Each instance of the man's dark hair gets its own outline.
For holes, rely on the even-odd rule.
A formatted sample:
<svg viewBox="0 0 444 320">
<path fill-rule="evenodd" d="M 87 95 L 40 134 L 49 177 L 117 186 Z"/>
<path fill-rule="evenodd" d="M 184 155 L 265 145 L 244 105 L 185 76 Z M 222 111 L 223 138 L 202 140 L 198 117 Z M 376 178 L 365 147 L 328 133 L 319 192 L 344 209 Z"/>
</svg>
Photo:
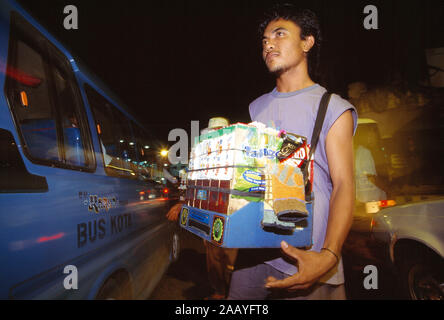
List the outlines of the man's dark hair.
<svg viewBox="0 0 444 320">
<path fill-rule="evenodd" d="M 298 8 L 291 4 L 278 4 L 273 7 L 264 14 L 264 17 L 259 27 L 259 36 L 261 40 L 266 28 L 270 22 L 280 19 L 294 22 L 301 30 L 301 35 L 300 33 L 301 40 L 305 40 L 310 35 L 314 37 L 315 43 L 308 53 L 308 70 L 309 74 L 313 79 L 317 78 L 318 74 L 320 56 L 320 52 L 322 39 L 319 21 L 315 13 L 308 9 L 304 9 Z"/>
</svg>

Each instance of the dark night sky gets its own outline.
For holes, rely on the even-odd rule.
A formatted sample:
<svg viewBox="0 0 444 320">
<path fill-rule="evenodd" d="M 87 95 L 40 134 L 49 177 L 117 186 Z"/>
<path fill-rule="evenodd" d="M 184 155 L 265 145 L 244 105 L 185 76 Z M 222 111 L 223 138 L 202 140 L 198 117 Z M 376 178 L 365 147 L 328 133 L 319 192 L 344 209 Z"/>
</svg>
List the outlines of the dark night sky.
<svg viewBox="0 0 444 320">
<path fill-rule="evenodd" d="M 220 0 L 117 1 L 87 0 L 20 0 L 22 4 L 29 8 L 33 15 L 76 56 L 77 56 L 123 100 L 137 119 L 162 140 L 166 141 L 169 130 L 173 128 L 188 128 L 191 120 L 201 120 L 201 126 L 205 126 L 211 116 L 224 116 L 233 121 L 249 122 L 248 104 L 257 97 L 273 88 L 274 80 L 268 75 L 261 59 L 260 46 L 256 31 L 262 12 L 276 1 L 239 0 L 235 1 Z M 421 1 L 368 0 L 342 1 L 325 0 L 297 1 L 286 0 L 314 10 L 320 18 L 323 32 L 322 63 L 322 84 L 331 90 L 346 97 L 348 83 L 359 80 L 372 84 L 384 84 L 397 73 L 412 84 L 417 83 L 425 71 L 424 48 L 444 47 L 444 1 L 433 0 Z M 65 30 L 63 26 L 63 7 L 69 4 L 76 5 L 79 11 L 79 30 Z M 376 5 L 379 13 L 379 30 L 366 30 L 363 26 L 364 15 L 363 10 L 367 4 Z"/>
</svg>

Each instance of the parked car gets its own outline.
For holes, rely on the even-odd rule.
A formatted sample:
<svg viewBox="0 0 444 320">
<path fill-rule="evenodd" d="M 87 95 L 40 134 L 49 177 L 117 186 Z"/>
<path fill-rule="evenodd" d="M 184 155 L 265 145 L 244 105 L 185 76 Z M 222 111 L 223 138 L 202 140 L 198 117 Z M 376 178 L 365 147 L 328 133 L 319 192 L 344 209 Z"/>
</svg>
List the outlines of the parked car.
<svg viewBox="0 0 444 320">
<path fill-rule="evenodd" d="M 382 242 L 385 246 L 388 259 L 399 275 L 399 283 L 405 298 L 416 300 L 444 300 L 444 196 L 434 199 L 419 201 L 384 209 L 374 215 L 371 222 L 372 236 L 376 241 Z"/>
</svg>

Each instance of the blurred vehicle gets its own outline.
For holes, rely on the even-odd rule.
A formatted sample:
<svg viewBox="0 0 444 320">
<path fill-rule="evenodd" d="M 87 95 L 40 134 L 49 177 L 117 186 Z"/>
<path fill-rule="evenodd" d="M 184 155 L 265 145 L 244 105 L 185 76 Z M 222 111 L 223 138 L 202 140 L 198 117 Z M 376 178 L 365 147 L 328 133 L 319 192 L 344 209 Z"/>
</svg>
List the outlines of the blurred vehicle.
<svg viewBox="0 0 444 320">
<path fill-rule="evenodd" d="M 166 180 L 162 186 L 162 192 L 165 194 L 163 195 L 172 201 L 172 202 L 180 200 L 179 199 L 179 190 L 178 188 L 180 184 L 178 181 L 174 182 L 172 182 L 168 180 Z"/>
<path fill-rule="evenodd" d="M 384 209 L 374 215 L 371 222 L 372 235 L 375 240 L 384 244 L 388 259 L 398 272 L 400 284 L 405 298 L 417 300 L 444 300 L 444 196 L 439 199 L 420 201 Z"/>
<path fill-rule="evenodd" d="M 401 288 L 406 298 L 413 299 L 444 299 L 444 159 L 444 92 L 440 92 L 429 105 L 422 107 L 422 113 L 393 135 L 394 146 L 393 150 L 397 155 L 398 163 L 397 174 L 391 178 L 390 191 L 390 197 L 394 200 L 391 208 L 382 209 L 374 215 L 370 224 L 372 229 L 372 237 L 385 245 L 388 260 L 398 273 Z"/>
<path fill-rule="evenodd" d="M 0 257 L 0 299 L 130 299 L 147 297 L 158 283 L 172 260 L 177 259 L 178 237 L 175 230 L 177 226 L 166 219 L 169 203 L 166 187 L 151 180 L 154 167 L 149 151 L 155 149 L 148 131 L 135 120 L 112 93 L 81 66 L 67 50 L 18 5 L 14 1 L 0 0 L 0 83 L 2 88 L 0 96 Z"/>
</svg>

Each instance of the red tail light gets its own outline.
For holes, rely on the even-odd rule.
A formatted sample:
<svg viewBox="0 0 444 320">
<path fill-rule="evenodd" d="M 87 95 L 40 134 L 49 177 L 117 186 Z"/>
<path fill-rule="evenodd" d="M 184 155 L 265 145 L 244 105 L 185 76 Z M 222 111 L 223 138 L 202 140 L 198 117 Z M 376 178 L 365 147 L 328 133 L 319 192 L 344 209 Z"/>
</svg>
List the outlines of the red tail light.
<svg viewBox="0 0 444 320">
<path fill-rule="evenodd" d="M 381 202 L 380 200 L 378 204 L 380 208 L 390 207 L 391 206 L 395 206 L 396 204 L 395 200 L 382 200 Z"/>
<path fill-rule="evenodd" d="M 168 188 L 165 188 L 163 191 L 164 194 L 168 194 L 169 191 Z"/>
</svg>

